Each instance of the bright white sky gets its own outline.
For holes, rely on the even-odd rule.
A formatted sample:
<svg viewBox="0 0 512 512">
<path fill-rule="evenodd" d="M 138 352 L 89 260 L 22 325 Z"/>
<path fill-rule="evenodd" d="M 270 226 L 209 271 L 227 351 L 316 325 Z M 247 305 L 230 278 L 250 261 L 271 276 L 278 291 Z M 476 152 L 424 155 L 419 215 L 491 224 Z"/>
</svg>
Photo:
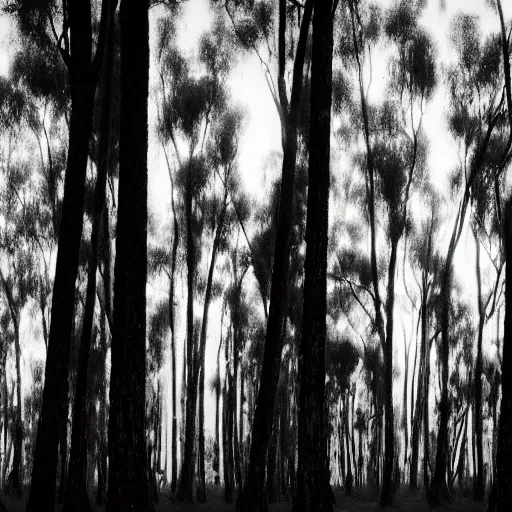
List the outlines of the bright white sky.
<svg viewBox="0 0 512 512">
<path fill-rule="evenodd" d="M 266 179 L 270 178 L 265 169 L 265 162 L 270 154 L 280 150 L 280 131 L 279 120 L 259 61 L 255 55 L 247 54 L 235 68 L 229 83 L 233 99 L 242 105 L 247 115 L 246 130 L 241 142 L 239 164 L 245 188 L 254 196 L 262 198 Z M 423 122 L 425 130 L 430 140 L 429 167 L 435 182 L 443 192 L 446 187 L 446 178 L 457 162 L 457 149 L 446 129 L 445 114 L 449 100 L 441 86 L 427 107 Z M 450 60 L 450 50 L 446 40 L 450 21 L 454 14 L 461 11 L 479 16 L 484 32 L 497 31 L 499 27 L 497 15 L 486 4 L 486 0 L 446 0 L 446 11 L 439 10 L 440 0 L 429 0 L 421 22 L 435 37 L 440 63 Z M 183 52 L 193 56 L 196 50 L 199 36 L 209 28 L 212 17 L 208 7 L 208 0 L 188 0 L 184 7 L 184 13 L 179 25 L 178 41 Z M 170 185 L 161 150 L 153 144 L 149 151 L 149 181 L 150 207 L 158 217 L 168 216 L 170 209 Z M 474 292 L 474 242 L 472 237 L 463 235 L 456 256 L 455 268 L 460 269 L 460 277 L 466 280 L 468 293 Z M 220 313 L 218 304 L 213 304 L 209 325 L 210 334 L 207 346 L 206 384 L 214 374 L 219 335 Z M 373 59 L 374 69 L 370 97 L 378 98 L 382 93 L 387 77 L 386 59 Z M 0 16 L 0 75 L 8 75 L 10 51 L 6 35 L 9 27 L 5 17 Z M 165 298 L 167 291 L 167 285 L 148 285 L 148 293 L 151 302 Z M 214 401 L 209 395 L 206 404 L 206 427 L 213 435 L 214 421 Z M 183 334 L 179 336 L 177 382 L 181 380 L 181 367 Z M 398 355 L 403 353 L 401 324 L 397 321 L 397 338 Z M 512 18 L 512 1 L 502 0 L 506 19 Z M 28 325 L 24 330 L 27 337 L 24 345 L 27 349 L 33 342 Z M 31 356 L 25 351 L 24 362 L 27 369 Z M 150 16 L 153 23 L 159 11 L 155 8 Z M 389 0 L 376 1 L 384 7 L 390 4 Z M 170 376 L 170 369 L 167 364 L 162 374 Z M 447 226 L 450 231 L 454 220 L 450 219 Z M 154 118 L 154 103 L 149 106 Z M 184 298 L 186 293 L 179 288 L 179 292 Z"/>
</svg>

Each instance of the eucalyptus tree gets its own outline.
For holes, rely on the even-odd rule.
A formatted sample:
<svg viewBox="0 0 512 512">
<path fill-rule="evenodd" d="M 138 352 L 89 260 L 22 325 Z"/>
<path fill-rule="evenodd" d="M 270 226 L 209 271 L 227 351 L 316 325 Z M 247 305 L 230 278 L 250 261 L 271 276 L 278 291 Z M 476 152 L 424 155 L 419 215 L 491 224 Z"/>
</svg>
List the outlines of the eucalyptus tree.
<svg viewBox="0 0 512 512">
<path fill-rule="evenodd" d="M 59 228 L 59 240 L 52 300 L 52 314 L 48 342 L 48 351 L 42 409 L 38 431 L 28 510 L 42 507 L 50 509 L 54 506 L 59 424 L 63 421 L 62 410 L 67 399 L 68 361 L 73 311 L 73 298 L 78 265 L 78 257 L 82 228 L 83 202 L 89 140 L 91 129 L 94 95 L 102 59 L 106 28 L 106 14 L 115 10 L 116 1 L 105 0 L 102 4 L 102 17 L 95 55 L 93 51 L 93 14 L 91 2 L 64 2 L 61 6 L 52 0 L 35 3 L 27 0 L 13 0 L 6 3 L 7 10 L 12 13 L 22 34 L 37 41 L 53 42 L 54 52 L 59 52 L 67 68 L 71 99 L 71 111 L 69 121 L 69 142 L 61 220 Z M 61 21 L 61 35 L 57 33 L 56 20 Z"/>
<path fill-rule="evenodd" d="M 453 263 L 455 251 L 462 233 L 476 180 L 484 171 L 490 155 L 489 148 L 496 144 L 499 157 L 493 170 L 494 176 L 500 176 L 507 161 L 512 137 L 504 138 L 500 134 L 500 127 L 503 123 L 505 103 L 505 95 L 501 93 L 503 84 L 503 75 L 500 64 L 503 54 L 503 45 L 508 46 L 501 37 L 491 34 L 482 44 L 482 37 L 476 19 L 468 15 L 458 14 L 452 22 L 451 38 L 457 59 L 456 64 L 448 70 L 447 78 L 451 104 L 449 116 L 449 126 L 456 140 L 460 141 L 462 148 L 461 165 L 454 172 L 451 183 L 456 192 L 460 192 L 461 196 L 445 260 L 441 290 L 442 309 L 441 322 L 442 343 L 441 348 L 442 394 L 440 409 L 440 420 L 437 441 L 435 470 L 429 493 L 432 502 L 439 503 L 449 499 L 446 477 L 448 444 L 449 402 L 448 393 L 449 365 L 449 335 L 451 292 L 453 277 Z M 508 61 L 508 52 L 505 56 Z"/>
<path fill-rule="evenodd" d="M 34 149 L 40 161 L 36 174 L 39 178 L 41 191 L 40 198 L 34 205 L 30 221 L 28 236 L 39 253 L 42 261 L 42 266 L 37 288 L 37 302 L 40 310 L 45 347 L 48 347 L 48 331 L 52 285 L 51 269 L 57 243 L 62 207 L 62 195 L 60 191 L 63 181 L 66 158 L 65 141 L 69 131 L 66 123 L 69 107 L 69 91 L 64 64 L 50 41 L 30 38 L 23 38 L 20 42 L 20 47 L 14 55 L 11 68 L 10 79 L 19 91 L 24 94 L 28 105 L 24 116 L 29 134 L 34 136 L 37 145 Z"/>
<path fill-rule="evenodd" d="M 430 457 L 429 442 L 429 424 L 428 417 L 429 407 L 430 357 L 433 342 L 438 334 L 436 328 L 432 334 L 434 309 L 438 295 L 439 280 L 442 263 L 436 247 L 436 240 L 438 236 L 441 222 L 439 210 L 441 205 L 439 197 L 431 187 L 426 187 L 425 194 L 425 208 L 427 215 L 420 221 L 419 226 L 414 226 L 411 234 L 409 256 L 412 274 L 418 287 L 420 301 L 419 316 L 418 320 L 420 332 L 419 365 L 416 392 L 415 406 L 411 408 L 412 419 L 411 440 L 411 458 L 409 484 L 412 491 L 417 488 L 418 469 L 421 428 L 423 423 L 423 440 L 424 444 L 423 455 L 423 474 L 425 490 L 429 488 L 429 461 Z M 419 276 L 415 277 L 418 270 Z"/>
<path fill-rule="evenodd" d="M 392 384 L 395 283 L 397 264 L 398 246 L 410 222 L 410 197 L 425 171 L 426 148 L 425 138 L 421 128 L 425 104 L 432 95 L 436 87 L 435 50 L 431 37 L 417 24 L 421 9 L 420 5 L 397 1 L 385 15 L 384 29 L 387 37 L 396 47 L 397 56 L 391 59 L 391 79 L 389 85 L 389 98 L 377 109 L 368 102 L 363 70 L 368 51 L 366 46 L 377 40 L 379 32 L 379 14 L 375 7 L 360 6 L 358 2 L 347 2 L 347 31 L 350 35 L 341 46 L 341 50 L 352 59 L 355 66 L 360 94 L 359 121 L 364 137 L 365 151 L 363 167 L 366 185 L 366 198 L 370 231 L 370 266 L 373 291 L 371 295 L 375 312 L 375 330 L 379 336 L 384 354 L 385 422 L 385 437 L 383 479 L 381 502 L 384 506 L 394 501 L 394 433 Z M 381 205 L 386 209 L 386 237 L 389 244 L 389 257 L 385 302 L 381 295 L 379 281 L 376 213 Z M 366 7 L 365 17 L 361 15 L 362 7 Z"/>
<path fill-rule="evenodd" d="M 349 338 L 343 337 L 339 339 L 331 339 L 327 341 L 326 350 L 326 372 L 328 379 L 326 386 L 326 400 L 333 408 L 336 420 L 339 420 L 339 427 L 338 434 L 340 463 L 344 469 L 345 455 L 346 452 L 344 448 L 345 441 L 349 436 L 347 431 L 349 428 L 349 418 L 345 407 L 348 402 L 347 398 L 351 387 L 351 379 L 359 363 L 360 357 L 357 349 Z M 352 473 L 352 465 L 356 466 L 356 461 L 350 458 L 350 454 L 347 452 L 347 457 L 349 472 Z M 343 483 L 347 491 L 347 479 Z M 341 408 L 342 404 L 344 408 L 342 412 Z"/>
<path fill-rule="evenodd" d="M 193 501 L 195 424 L 198 391 L 204 394 L 204 358 L 207 335 L 208 312 L 212 298 L 215 262 L 225 240 L 225 227 L 230 221 L 232 207 L 228 207 L 236 194 L 235 164 L 241 120 L 240 112 L 228 106 L 225 83 L 233 61 L 229 38 L 221 18 L 217 17 L 212 30 L 200 39 L 198 63 L 188 64 L 176 49 L 172 24 L 168 19 L 161 22 L 158 42 L 162 105 L 159 130 L 167 159 L 166 144 L 172 143 L 178 166 L 175 176 L 168 159 L 168 167 L 173 192 L 174 186 L 182 192 L 183 203 L 175 204 L 173 193 L 172 203 L 174 222 L 173 246 L 170 281 L 173 289 L 176 266 L 177 241 L 180 231 L 184 229 L 187 276 L 186 410 L 185 427 L 185 443 L 180 480 L 176 497 L 181 501 Z M 207 230 L 211 232 L 213 239 L 208 276 L 205 281 L 203 316 L 200 336 L 194 336 L 194 298 L 201 284 L 198 267 L 201 257 L 201 241 Z M 193 74 L 193 65 L 203 66 L 204 73 L 197 79 Z M 199 500 L 205 501 L 204 486 L 200 477 Z M 204 455 L 199 454 L 200 474 L 204 474 Z M 187 155 L 183 156 L 179 148 L 180 139 L 185 142 Z M 200 452 L 204 451 L 204 436 L 200 425 Z M 217 196 L 214 185 L 218 180 L 224 190 Z M 184 227 L 179 226 L 177 209 L 181 209 Z"/>
<path fill-rule="evenodd" d="M 508 284 L 512 278 L 511 270 L 512 260 L 512 203 L 509 199 L 503 208 L 502 235 L 504 239 L 505 259 L 506 270 L 505 275 L 505 318 L 503 352 L 501 363 L 501 385 L 502 395 L 496 455 L 496 474 L 489 502 L 488 511 L 503 511 L 509 509 L 512 505 L 512 469 L 511 465 L 512 451 L 512 445 L 510 441 L 510 434 L 512 430 L 512 379 L 511 374 L 512 362 L 510 345 L 504 341 L 510 338 L 512 325 L 512 298 L 511 289 Z M 496 5 L 500 21 L 501 33 L 501 43 L 503 54 L 503 68 L 507 106 L 508 122 L 510 131 L 509 142 L 512 138 L 512 86 L 510 66 L 510 46 L 502 7 L 501 0 L 496 0 Z M 511 156 L 509 151 L 501 161 L 506 161 Z"/>
<path fill-rule="evenodd" d="M 145 434 L 146 335 L 147 227 L 147 184 L 149 53 L 149 1 L 122 0 L 120 10 L 121 38 L 121 76 L 130 76 L 131 80 L 121 80 L 119 185 L 114 294 L 114 310 L 111 361 L 109 435 L 108 442 L 109 468 L 107 510 L 112 511 L 137 510 L 148 511 L 153 509 L 149 496 Z"/>
<path fill-rule="evenodd" d="M 87 511 L 91 510 L 87 489 L 87 406 L 88 372 L 93 330 L 96 289 L 96 277 L 100 253 L 99 241 L 102 229 L 102 218 L 107 215 L 104 211 L 106 207 L 106 186 L 109 167 L 112 161 L 110 156 L 112 112 L 112 81 L 114 57 L 114 12 L 108 12 L 106 40 L 104 49 L 105 53 L 102 72 L 101 103 L 100 101 L 101 118 L 100 137 L 96 159 L 97 173 L 94 195 L 94 200 L 90 246 L 90 258 L 87 273 L 87 287 L 82 328 L 81 333 L 77 375 L 74 396 L 71 443 L 69 466 L 64 510 L 80 510 Z"/>
<path fill-rule="evenodd" d="M 309 157 L 305 274 L 304 289 L 303 320 L 299 359 L 300 386 L 298 420 L 298 461 L 296 494 L 293 509 L 297 511 L 322 510 L 332 510 L 331 496 L 325 491 L 330 487 L 327 455 L 326 420 L 324 416 L 325 386 L 326 371 L 325 366 L 326 322 L 328 215 L 330 175 L 330 153 L 332 85 L 333 25 L 336 4 L 330 1 L 315 2 L 313 17 Z"/>
<path fill-rule="evenodd" d="M 237 508 L 241 510 L 260 510 L 265 500 L 264 486 L 268 447 L 272 431 L 273 418 L 282 349 L 287 285 L 288 279 L 291 226 L 293 215 L 289 207 L 280 207 L 278 214 L 276 240 L 274 252 L 271 289 L 265 349 L 256 409 L 252 427 L 251 446 L 247 476 L 243 490 L 239 497 Z M 299 116 L 299 108 L 302 92 L 304 62 L 306 55 L 307 40 L 313 7 L 313 0 L 307 0 L 303 6 L 294 3 L 290 11 L 303 10 L 299 23 L 299 35 L 295 50 L 292 46 L 287 48 L 286 39 L 288 28 L 292 29 L 295 22 L 288 9 L 286 0 L 280 0 L 278 19 L 278 57 L 277 86 L 271 85 L 273 99 L 280 117 L 282 134 L 283 160 L 279 205 L 290 205 L 293 199 Z M 273 22 L 273 14 L 269 4 L 265 2 L 235 4 L 241 16 L 233 12 L 232 2 L 226 2 L 226 9 L 230 17 L 239 40 L 246 47 L 258 53 L 257 44 L 268 39 L 269 30 Z M 294 55 L 290 98 L 288 94 L 286 84 L 287 55 Z M 274 84 L 270 70 L 266 77 Z"/>
<path fill-rule="evenodd" d="M 240 110 L 236 108 L 227 109 L 213 118 L 208 151 L 208 158 L 210 165 L 215 171 L 222 185 L 221 196 L 213 195 L 204 207 L 208 218 L 207 227 L 213 238 L 205 290 L 201 330 L 199 341 L 198 379 L 199 393 L 199 442 L 198 446 L 199 464 L 199 477 L 198 500 L 203 503 L 206 499 L 205 488 L 204 448 L 204 402 L 205 380 L 205 357 L 209 309 L 212 301 L 220 292 L 220 285 L 214 281 L 214 273 L 217 259 L 220 253 L 226 250 L 236 219 L 232 201 L 239 193 L 239 185 L 236 166 L 236 159 L 238 151 L 238 139 L 241 129 L 242 115 Z M 211 40 L 203 39 L 203 51 L 213 53 L 213 47 L 222 48 Z M 234 325 L 234 345 L 240 336 L 240 328 Z M 238 366 L 235 353 L 235 387 Z M 230 304 L 230 309 L 233 316 L 232 308 Z M 240 464 L 238 459 L 238 469 Z"/>
<path fill-rule="evenodd" d="M 0 158 L 0 167 L 2 171 L 3 181 L 1 192 L 1 206 L 2 227 L 0 234 L 0 253 L 2 257 L 2 269 L 0 269 L 0 283 L 9 315 L 9 322 L 12 326 L 12 339 L 14 346 L 16 382 L 16 403 L 13 433 L 13 469 L 9 478 L 12 488 L 20 496 L 22 492 L 23 436 L 22 407 L 22 384 L 20 323 L 23 310 L 30 297 L 34 295 L 37 278 L 37 264 L 32 252 L 29 235 L 37 200 L 29 162 L 22 152 L 22 136 L 26 127 L 26 118 L 30 105 L 25 95 L 7 81 L 2 86 L 2 97 L 0 124 L 2 139 Z"/>
<path fill-rule="evenodd" d="M 158 502 L 158 490 L 156 482 L 156 475 L 162 471 L 161 457 L 162 451 L 162 423 L 163 418 L 162 409 L 163 400 L 162 393 L 161 372 L 164 361 L 166 335 L 169 328 L 168 306 L 165 300 L 157 304 L 149 320 L 148 339 L 147 345 L 146 374 L 147 378 L 146 385 L 146 395 L 147 399 L 146 408 L 146 436 L 148 440 L 148 474 L 150 489 L 150 495 L 153 501 Z"/>
<path fill-rule="evenodd" d="M 483 451 L 483 419 L 482 386 L 483 364 L 483 338 L 485 325 L 495 312 L 500 300 L 500 287 L 502 270 L 504 265 L 503 251 L 501 245 L 501 238 L 499 234 L 500 227 L 494 206 L 494 197 L 496 189 L 494 185 L 490 191 L 483 183 L 480 187 L 477 179 L 475 185 L 474 200 L 475 204 L 474 218 L 471 227 L 475 241 L 476 253 L 475 261 L 477 292 L 478 320 L 477 345 L 474 380 L 474 407 L 475 419 L 477 470 L 474 485 L 474 500 L 483 501 L 485 492 Z M 481 248 L 485 250 L 496 274 L 492 286 L 485 290 L 482 275 Z M 497 241 L 497 245 L 492 243 Z"/>
</svg>

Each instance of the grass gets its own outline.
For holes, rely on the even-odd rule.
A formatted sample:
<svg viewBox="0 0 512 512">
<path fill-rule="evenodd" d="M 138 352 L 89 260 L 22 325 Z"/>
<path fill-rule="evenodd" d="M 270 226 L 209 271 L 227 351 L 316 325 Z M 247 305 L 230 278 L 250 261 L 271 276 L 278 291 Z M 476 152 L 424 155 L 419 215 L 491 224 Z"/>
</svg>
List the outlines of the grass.
<svg viewBox="0 0 512 512">
<path fill-rule="evenodd" d="M 404 492 L 397 496 L 396 504 L 391 510 L 398 512 L 452 512 L 486 512 L 486 503 L 477 503 L 462 496 L 454 496 L 451 504 L 436 509 L 432 509 L 421 492 L 414 494 Z M 173 503 L 165 492 L 161 494 L 159 502 L 155 508 L 157 512 L 187 512 L 192 511 L 217 512 L 234 512 L 234 505 L 229 505 L 224 502 L 222 492 L 217 489 L 209 488 L 207 496 L 208 500 L 207 504 L 199 504 L 187 505 Z M 377 511 L 381 510 L 375 496 L 367 491 L 356 490 L 351 497 L 345 496 L 340 492 L 335 492 L 336 498 L 335 512 L 356 512 Z M 2 496 L 2 500 L 8 512 L 24 512 L 25 504 L 25 499 L 21 500 L 10 496 Z M 270 512 L 289 512 L 291 508 L 291 503 L 279 503 L 271 505 Z M 96 512 L 103 512 L 104 508 L 99 506 Z M 60 511 L 62 507 L 58 506 L 55 511 Z"/>
</svg>

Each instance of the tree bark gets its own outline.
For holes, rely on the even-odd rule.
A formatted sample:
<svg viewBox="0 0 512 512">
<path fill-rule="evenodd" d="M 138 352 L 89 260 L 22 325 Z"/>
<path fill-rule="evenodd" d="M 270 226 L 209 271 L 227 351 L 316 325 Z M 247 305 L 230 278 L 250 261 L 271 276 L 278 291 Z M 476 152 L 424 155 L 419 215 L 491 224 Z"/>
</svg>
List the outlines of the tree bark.
<svg viewBox="0 0 512 512">
<path fill-rule="evenodd" d="M 153 511 L 149 493 L 145 433 L 146 347 L 147 216 L 147 183 L 149 51 L 149 0 L 122 0 L 120 11 L 121 30 L 121 95 L 120 140 L 120 159 L 114 295 L 114 328 L 112 337 L 109 430 L 109 485 L 107 499 L 107 512 L 121 512 L 130 510 Z"/>
<path fill-rule="evenodd" d="M 313 41 L 312 54 L 308 189 L 304 291 L 303 321 L 299 360 L 300 389 L 299 393 L 298 432 L 298 459 L 296 499 L 294 511 L 332 511 L 332 503 L 326 490 L 330 488 L 328 463 L 326 454 L 327 442 L 324 421 L 326 317 L 326 288 L 329 190 L 330 180 L 330 150 L 332 81 L 333 23 L 332 0 L 315 1 L 313 24 Z"/>
<path fill-rule="evenodd" d="M 276 392 L 279 377 L 283 335 L 285 324 L 285 317 L 288 277 L 291 227 L 293 219 L 293 213 L 289 207 L 293 202 L 297 145 L 297 130 L 299 107 L 302 92 L 303 72 L 307 39 L 314 1 L 306 0 L 301 25 L 294 66 L 291 101 L 289 108 L 285 114 L 284 147 L 280 196 L 280 204 L 274 254 L 269 312 L 262 369 L 255 413 L 252 427 L 250 457 L 245 485 L 238 499 L 237 508 L 239 512 L 259 511 L 265 509 L 265 471 L 269 440 L 271 436 Z M 280 34 L 284 35 L 285 27 L 280 25 Z"/>
</svg>

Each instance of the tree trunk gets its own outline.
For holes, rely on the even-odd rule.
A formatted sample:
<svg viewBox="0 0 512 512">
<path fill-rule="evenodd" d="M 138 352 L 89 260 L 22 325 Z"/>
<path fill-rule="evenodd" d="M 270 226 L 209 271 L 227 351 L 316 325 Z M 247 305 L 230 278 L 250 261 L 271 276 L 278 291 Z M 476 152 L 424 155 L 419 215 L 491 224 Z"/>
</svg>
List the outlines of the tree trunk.
<svg viewBox="0 0 512 512">
<path fill-rule="evenodd" d="M 312 55 L 308 190 L 304 292 L 303 321 L 299 360 L 300 389 L 299 394 L 297 492 L 294 511 L 332 511 L 332 503 L 326 490 L 330 488 L 328 464 L 326 454 L 326 434 L 324 420 L 325 378 L 326 306 L 326 287 L 330 161 L 333 30 L 332 0 L 315 2 L 313 24 L 313 42 Z"/>
<path fill-rule="evenodd" d="M 90 351 L 91 347 L 96 291 L 96 275 L 99 257 L 99 245 L 102 217 L 105 208 L 111 132 L 111 106 L 112 84 L 113 50 L 113 13 L 109 13 L 107 21 L 108 26 L 103 75 L 103 87 L 101 99 L 101 131 L 98 152 L 98 160 L 97 177 L 94 201 L 94 216 L 92 222 L 91 245 L 91 254 L 89 264 L 85 307 L 80 342 L 78 368 L 74 398 L 71 444 L 68 476 L 66 484 L 66 493 L 63 511 L 68 512 L 76 511 L 87 512 L 92 511 L 87 490 L 87 409 L 88 405 L 87 394 L 87 383 Z"/>
<path fill-rule="evenodd" d="M 65 402 L 62 411 L 62 416 L 59 435 L 60 435 L 59 443 L 60 455 L 60 472 L 59 483 L 58 504 L 63 503 L 65 494 L 67 470 L 68 452 L 68 424 L 70 400 L 69 393 L 69 384 L 68 389 L 65 399 Z"/>
<path fill-rule="evenodd" d="M 186 239 L 187 285 L 187 341 L 186 345 L 187 355 L 187 362 L 186 366 L 187 380 L 185 427 L 185 439 L 180 478 L 176 495 L 176 499 L 180 502 L 193 503 L 195 455 L 194 451 L 196 423 L 199 365 L 197 359 L 197 349 L 195 341 L 194 324 L 194 288 L 196 268 L 195 243 L 193 229 L 193 198 L 191 168 L 189 164 L 187 176 L 185 195 Z"/>
<path fill-rule="evenodd" d="M 145 434 L 146 350 L 146 291 L 147 269 L 147 178 L 149 51 L 149 0 L 122 0 L 120 11 L 121 29 L 121 76 L 126 78 L 121 81 L 120 156 L 114 295 L 114 328 L 112 337 L 109 428 L 109 483 L 107 501 L 107 512 L 121 512 L 130 510 L 149 511 L 154 510 L 149 496 Z"/>
<path fill-rule="evenodd" d="M 430 357 L 431 347 L 428 343 L 425 360 L 425 369 L 424 392 L 425 397 L 423 405 L 424 409 L 423 416 L 424 436 L 423 440 L 424 444 L 423 476 L 425 493 L 426 491 L 428 493 L 430 486 L 430 440 L 429 411 L 430 372 Z"/>
<path fill-rule="evenodd" d="M 14 328 L 15 332 L 16 375 L 17 382 L 16 387 L 17 403 L 16 407 L 15 418 L 14 455 L 13 453 L 13 467 L 12 471 L 13 477 L 12 481 L 13 489 L 18 496 L 22 496 L 22 461 L 23 435 L 22 412 L 22 400 L 21 363 L 21 352 L 19 330 L 17 319 L 13 317 Z"/>
<path fill-rule="evenodd" d="M 90 134 L 92 126 L 93 104 L 98 73 L 97 68 L 101 61 L 104 30 L 104 10 L 103 6 L 96 58 L 91 65 L 92 35 L 91 1 L 80 2 L 69 2 L 68 7 L 68 16 L 71 51 L 67 62 L 69 71 L 71 91 L 71 111 L 69 131 L 69 144 L 64 187 L 64 193 L 52 302 L 52 313 L 48 343 L 42 406 L 37 434 L 33 469 L 27 512 L 41 510 L 53 510 L 55 503 L 55 489 L 57 465 L 57 452 L 64 405 L 67 400 L 70 344 L 74 307 L 75 284 L 78 268 L 78 260 L 81 237 L 85 182 Z M 111 4 L 105 0 L 104 5 Z"/>
<path fill-rule="evenodd" d="M 205 460 L 204 413 L 204 403 L 205 381 L 204 377 L 205 371 L 205 356 L 209 310 L 211 302 L 214 272 L 220 240 L 224 227 L 224 223 L 227 206 L 227 193 L 225 194 L 223 206 L 215 232 L 208 274 L 204 300 L 204 305 L 199 348 L 200 352 L 199 357 L 199 417 L 198 450 L 198 461 L 199 483 L 197 491 L 197 498 L 200 503 L 206 502 L 205 476 Z"/>
<path fill-rule="evenodd" d="M 395 278 L 397 259 L 398 238 L 391 240 L 391 252 L 388 273 L 388 289 L 386 309 L 386 315 L 387 319 L 386 328 L 386 337 L 384 355 L 384 388 L 385 398 L 384 402 L 385 416 L 385 439 L 384 458 L 382 491 L 380 501 L 381 506 L 390 506 L 394 504 L 395 485 L 393 479 L 395 450 L 394 427 L 393 400 L 393 336 L 395 289 Z"/>
<path fill-rule="evenodd" d="M 476 466 L 475 483 L 473 491 L 473 499 L 477 501 L 483 501 L 485 493 L 483 474 L 484 469 L 483 456 L 483 430 L 482 407 L 482 377 L 483 365 L 482 352 L 483 332 L 485 320 L 485 314 L 482 296 L 482 286 L 480 262 L 480 245 L 475 225 L 472 229 L 475 240 L 476 248 L 476 268 L 477 292 L 479 319 L 478 326 L 477 351 L 475 365 L 474 383 L 475 417 L 476 453 L 477 462 Z"/>
<path fill-rule="evenodd" d="M 506 263 L 505 288 L 505 313 L 501 384 L 502 394 L 497 446 L 497 459 L 496 478 L 493 491 L 494 497 L 489 507 L 489 512 L 504 512 L 512 509 L 512 387 L 512 287 L 508 285 L 512 282 L 512 204 L 510 200 L 506 206 L 506 211 L 504 217 L 504 239 Z"/>
<path fill-rule="evenodd" d="M 297 130 L 299 107 L 301 98 L 303 77 L 303 66 L 305 58 L 307 38 L 312 12 L 314 0 L 306 0 L 301 25 L 294 66 L 290 105 L 283 115 L 286 119 L 284 133 L 284 149 L 280 195 L 276 241 L 274 249 L 270 303 L 260 384 L 252 429 L 250 457 L 245 485 L 239 497 L 236 509 L 240 512 L 258 511 L 265 508 L 265 471 L 269 440 L 271 436 L 276 392 L 279 377 L 283 335 L 285 326 L 285 317 L 289 261 L 291 227 L 293 219 L 293 213 L 289 207 L 293 202 L 297 145 Z M 280 81 L 284 89 L 284 51 L 283 44 L 286 27 L 280 22 L 280 68 L 283 72 Z M 287 7 L 283 0 L 280 4 L 282 14 Z M 286 105 L 282 104 L 283 111 Z"/>
<path fill-rule="evenodd" d="M 421 327 L 420 362 L 418 376 L 416 405 L 414 415 L 412 426 L 411 447 L 410 482 L 410 490 L 416 490 L 418 486 L 418 474 L 419 446 L 421 427 L 425 405 L 425 381 L 428 335 L 428 327 L 427 292 L 425 284 L 425 276 L 422 277 L 421 316 Z"/>
<path fill-rule="evenodd" d="M 172 430 L 171 453 L 172 464 L 171 477 L 171 494 L 174 498 L 177 488 L 177 469 L 178 463 L 177 446 L 178 438 L 177 415 L 177 377 L 176 373 L 177 369 L 176 360 L 176 342 L 175 295 L 175 284 L 177 260 L 177 256 L 179 244 L 179 227 L 174 198 L 174 183 L 172 177 L 172 173 L 170 173 L 171 183 L 171 204 L 173 216 L 173 223 L 174 229 L 171 262 L 170 292 L 169 295 L 169 317 L 171 333 L 171 360 L 172 382 Z"/>
<path fill-rule="evenodd" d="M 107 445 L 106 436 L 107 420 L 106 387 L 105 364 L 107 350 L 106 327 L 106 315 L 105 308 L 102 308 L 100 315 L 100 341 L 101 361 L 99 370 L 101 375 L 100 386 L 100 391 L 97 438 L 98 450 L 97 470 L 98 474 L 97 479 L 97 484 L 96 505 L 104 504 L 107 488 Z M 105 209 L 104 216 L 104 224 L 108 224 L 108 209 Z M 110 243 L 108 229 L 104 227 L 104 232 L 107 236 L 106 243 Z"/>
</svg>

